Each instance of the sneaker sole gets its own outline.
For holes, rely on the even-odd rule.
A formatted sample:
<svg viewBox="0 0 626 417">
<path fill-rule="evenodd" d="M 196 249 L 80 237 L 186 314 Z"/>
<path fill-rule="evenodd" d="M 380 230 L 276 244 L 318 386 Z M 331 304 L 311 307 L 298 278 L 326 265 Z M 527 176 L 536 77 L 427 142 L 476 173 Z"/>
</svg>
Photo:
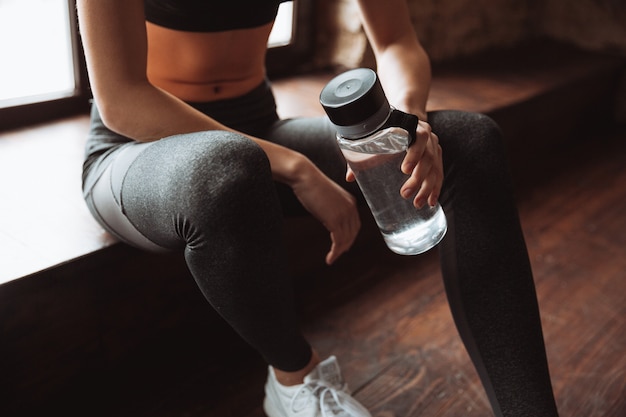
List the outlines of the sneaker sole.
<svg viewBox="0 0 626 417">
<path fill-rule="evenodd" d="M 263 406 L 264 411 L 267 417 L 284 417 L 284 415 L 278 408 L 270 398 L 266 396 L 264 399 Z"/>
</svg>

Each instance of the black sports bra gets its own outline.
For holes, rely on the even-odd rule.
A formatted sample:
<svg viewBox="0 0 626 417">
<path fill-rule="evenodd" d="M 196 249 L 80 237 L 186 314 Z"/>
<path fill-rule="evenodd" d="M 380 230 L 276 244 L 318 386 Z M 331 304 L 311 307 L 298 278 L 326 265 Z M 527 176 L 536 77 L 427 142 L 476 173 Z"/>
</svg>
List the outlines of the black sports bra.
<svg viewBox="0 0 626 417">
<path fill-rule="evenodd" d="M 157 25 L 177 30 L 200 32 L 214 32 L 257 27 L 269 23 L 275 19 L 279 4 L 289 0 L 144 0 L 146 20 Z"/>
</svg>

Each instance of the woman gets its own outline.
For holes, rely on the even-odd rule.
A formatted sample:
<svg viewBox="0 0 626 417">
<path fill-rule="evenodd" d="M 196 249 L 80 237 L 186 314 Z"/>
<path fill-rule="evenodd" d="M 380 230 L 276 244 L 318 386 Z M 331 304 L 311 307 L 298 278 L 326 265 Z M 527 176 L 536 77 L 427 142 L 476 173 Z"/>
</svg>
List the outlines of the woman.
<svg viewBox="0 0 626 417">
<path fill-rule="evenodd" d="M 77 0 L 79 20 L 94 97 L 91 131 L 87 145 L 83 179 L 85 200 L 96 219 L 120 239 L 145 250 L 180 250 L 205 297 L 233 328 L 267 360 L 269 368 L 264 409 L 270 417 L 305 415 L 370 416 L 367 410 L 349 395 L 334 357 L 322 361 L 299 331 L 281 238 L 282 214 L 295 206 L 303 207 L 328 229 L 332 242 L 325 261 L 330 264 L 351 247 L 360 227 L 357 209 L 358 191 L 335 144 L 333 130 L 324 118 L 279 120 L 264 69 L 265 49 L 279 0 L 247 0 L 224 2 L 193 0 Z M 457 326 L 482 380 L 496 416 L 557 416 L 546 361 L 532 275 L 507 175 L 504 150 L 497 127 L 485 116 L 459 112 L 425 113 L 430 79 L 430 63 L 412 28 L 405 0 L 358 0 L 363 23 L 376 56 L 379 76 L 390 102 L 398 109 L 420 116 L 416 142 L 409 148 L 401 170 L 410 176 L 399 192 L 418 207 L 440 200 L 448 216 L 449 232 L 440 246 L 444 281 Z"/>
</svg>

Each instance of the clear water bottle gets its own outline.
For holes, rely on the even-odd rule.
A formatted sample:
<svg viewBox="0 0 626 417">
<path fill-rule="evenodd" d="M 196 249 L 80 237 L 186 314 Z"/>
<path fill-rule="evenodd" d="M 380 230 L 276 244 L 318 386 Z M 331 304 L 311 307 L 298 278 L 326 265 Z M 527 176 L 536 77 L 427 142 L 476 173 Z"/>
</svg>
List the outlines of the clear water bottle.
<svg viewBox="0 0 626 417">
<path fill-rule="evenodd" d="M 366 68 L 359 68 L 339 74 L 325 86 L 320 95 L 320 102 L 337 131 L 337 142 L 353 172 L 384 239 L 387 245 L 393 252 L 403 255 L 413 255 L 425 252 L 439 243 L 447 231 L 447 222 L 440 204 L 433 207 L 427 205 L 421 209 L 415 209 L 411 199 L 404 199 L 400 194 L 401 187 L 409 177 L 400 170 L 408 147 L 414 139 L 418 121 L 417 116 L 404 113 L 390 106 L 375 72 Z"/>
</svg>

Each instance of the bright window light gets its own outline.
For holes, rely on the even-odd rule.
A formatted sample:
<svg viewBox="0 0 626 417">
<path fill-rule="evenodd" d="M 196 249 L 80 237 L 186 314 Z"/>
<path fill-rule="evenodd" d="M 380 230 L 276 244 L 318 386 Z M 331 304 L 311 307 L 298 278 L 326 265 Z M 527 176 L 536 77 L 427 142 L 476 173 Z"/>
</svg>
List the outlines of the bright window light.
<svg viewBox="0 0 626 417">
<path fill-rule="evenodd" d="M 280 3 L 277 16 L 272 30 L 269 37 L 268 46 L 273 47 L 287 45 L 291 43 L 293 34 L 293 26 L 294 8 L 293 1 Z"/>
<path fill-rule="evenodd" d="M 76 82 L 74 72 L 74 66 L 68 7 L 68 0 L 0 0 L 0 108 L 70 96 L 74 94 Z"/>
</svg>

